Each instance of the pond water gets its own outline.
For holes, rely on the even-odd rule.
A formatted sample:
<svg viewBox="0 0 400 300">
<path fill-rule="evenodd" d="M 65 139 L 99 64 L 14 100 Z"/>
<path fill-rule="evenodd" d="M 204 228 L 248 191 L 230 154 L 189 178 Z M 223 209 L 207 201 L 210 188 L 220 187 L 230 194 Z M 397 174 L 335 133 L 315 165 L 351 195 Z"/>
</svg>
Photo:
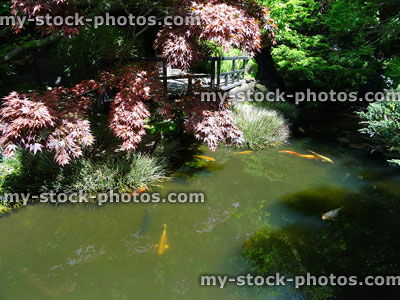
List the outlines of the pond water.
<svg viewBox="0 0 400 300">
<path fill-rule="evenodd" d="M 213 156 L 217 162 L 200 162 L 182 169 L 171 182 L 166 183 L 161 193 L 174 192 L 205 192 L 206 204 L 108 204 L 101 207 L 94 205 L 63 205 L 57 206 L 41 204 L 28 206 L 0 219 L 0 281 L 0 299 L 189 299 L 193 300 L 258 299 L 301 299 L 300 295 L 282 289 L 278 291 L 267 288 L 246 288 L 229 285 L 223 289 L 216 287 L 200 287 L 199 278 L 201 274 L 219 274 L 236 275 L 244 273 L 248 268 L 241 255 L 245 242 L 254 232 L 268 228 L 275 230 L 285 230 L 293 226 L 311 225 L 310 228 L 330 228 L 330 223 L 322 221 L 321 214 L 325 211 L 313 210 L 313 203 L 305 201 L 291 206 L 290 199 L 300 199 L 302 195 L 313 195 L 320 201 L 330 201 L 322 209 L 335 208 L 335 204 L 347 208 L 346 214 L 363 224 L 365 216 L 357 203 L 363 196 L 365 201 L 380 201 L 380 196 L 390 203 L 400 197 L 400 176 L 397 170 L 387 167 L 383 161 L 375 161 L 374 157 L 365 152 L 345 147 L 333 142 L 316 141 L 309 138 L 294 138 L 288 146 L 256 152 L 249 155 L 235 155 L 233 150 L 220 149 L 215 153 L 206 152 L 201 155 Z M 309 149 L 330 157 L 335 164 L 324 163 L 279 153 L 279 150 L 293 150 L 303 154 Z M 386 232 L 395 233 L 399 210 L 387 208 L 385 220 L 394 219 L 384 224 Z M 160 239 L 163 229 L 163 223 L 167 225 L 168 248 L 162 256 L 158 255 L 155 246 Z M 376 253 L 388 248 L 395 252 L 399 237 L 386 236 L 387 240 L 379 241 Z M 369 235 L 358 236 L 354 233 L 354 243 L 345 235 L 350 248 L 357 249 L 357 244 L 368 243 Z M 152 215 L 148 230 L 141 236 L 137 235 L 148 212 Z M 376 207 L 367 210 L 371 223 L 375 217 Z M 358 269 L 352 266 L 349 272 L 357 273 Z M 341 299 L 367 299 L 348 296 Z M 347 198 L 343 194 L 356 196 Z"/>
</svg>

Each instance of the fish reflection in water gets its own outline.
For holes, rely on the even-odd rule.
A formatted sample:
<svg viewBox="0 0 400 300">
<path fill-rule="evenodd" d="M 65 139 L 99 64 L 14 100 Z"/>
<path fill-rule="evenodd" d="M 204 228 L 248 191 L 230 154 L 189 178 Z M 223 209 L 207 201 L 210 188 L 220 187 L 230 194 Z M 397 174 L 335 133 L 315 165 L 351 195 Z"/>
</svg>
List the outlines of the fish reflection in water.
<svg viewBox="0 0 400 300">
<path fill-rule="evenodd" d="M 73 282 L 65 283 L 61 286 L 57 288 L 50 284 L 42 280 L 38 274 L 33 273 L 27 268 L 23 268 L 20 272 L 25 276 L 29 283 L 37 288 L 43 294 L 51 298 L 59 298 L 70 292 L 73 292 L 75 288 L 76 282 Z"/>
<path fill-rule="evenodd" d="M 249 155 L 253 153 L 255 151 L 245 151 L 241 152 L 236 152 L 235 155 Z"/>
<path fill-rule="evenodd" d="M 324 162 L 333 163 L 333 161 L 329 158 L 320 154 L 317 153 L 310 150 L 308 150 L 306 151 L 317 157 L 322 161 Z"/>
</svg>

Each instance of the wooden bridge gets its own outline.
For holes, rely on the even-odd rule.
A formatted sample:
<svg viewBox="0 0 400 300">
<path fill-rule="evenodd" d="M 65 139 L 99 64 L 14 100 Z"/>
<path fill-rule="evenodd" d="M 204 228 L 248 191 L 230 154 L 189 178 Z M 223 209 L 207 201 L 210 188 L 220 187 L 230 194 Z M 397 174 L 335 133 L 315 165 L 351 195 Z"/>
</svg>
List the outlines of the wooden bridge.
<svg viewBox="0 0 400 300">
<path fill-rule="evenodd" d="M 236 57 L 210 57 L 202 59 L 201 62 L 211 63 L 211 70 L 207 73 L 199 73 L 199 74 L 188 72 L 188 73 L 178 69 L 172 69 L 168 66 L 163 58 L 158 57 L 125 58 L 109 60 L 103 60 L 104 65 L 110 65 L 117 62 L 121 63 L 148 62 L 153 62 L 157 63 L 162 71 L 160 78 L 163 82 L 167 95 L 176 96 L 185 94 L 192 89 L 193 81 L 197 79 L 201 81 L 202 86 L 219 87 L 224 90 L 229 90 L 241 85 L 245 78 L 247 62 L 252 58 L 244 56 L 238 56 Z M 221 72 L 222 61 L 231 61 L 231 70 L 227 72 Z M 240 62 L 244 62 L 241 65 Z"/>
</svg>

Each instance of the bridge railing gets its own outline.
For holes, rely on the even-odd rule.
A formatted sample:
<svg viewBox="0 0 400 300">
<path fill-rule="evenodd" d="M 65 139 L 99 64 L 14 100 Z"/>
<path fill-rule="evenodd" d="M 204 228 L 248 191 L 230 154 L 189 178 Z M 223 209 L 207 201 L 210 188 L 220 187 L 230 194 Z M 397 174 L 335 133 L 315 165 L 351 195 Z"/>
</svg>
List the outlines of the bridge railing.
<svg viewBox="0 0 400 300">
<path fill-rule="evenodd" d="M 211 86 L 218 86 L 222 88 L 232 88 L 241 84 L 241 80 L 244 80 L 246 72 L 246 67 L 247 63 L 250 59 L 250 57 L 242 57 L 239 56 L 235 57 L 211 57 L 207 59 L 211 61 Z M 221 66 L 223 61 L 232 61 L 231 67 L 231 71 L 225 72 L 221 72 Z M 236 63 L 241 61 L 244 61 L 241 67 Z"/>
<path fill-rule="evenodd" d="M 247 62 L 252 58 L 244 56 L 237 56 L 235 57 L 210 57 L 200 60 L 203 62 L 211 62 L 211 69 L 209 74 L 192 74 L 172 75 L 168 75 L 168 67 L 164 59 L 160 57 L 133 57 L 113 59 L 103 59 L 103 65 L 111 65 L 117 63 L 132 63 L 136 62 L 141 63 L 150 62 L 161 63 L 162 71 L 161 77 L 166 93 L 168 93 L 168 80 L 172 80 L 187 79 L 187 89 L 189 92 L 192 88 L 193 79 L 204 79 L 209 80 L 209 86 L 214 87 L 219 87 L 223 89 L 228 89 L 233 88 L 241 84 L 241 81 L 245 78 Z M 232 61 L 231 70 L 227 72 L 222 72 L 222 61 Z M 241 60 L 244 63 L 240 64 Z"/>
</svg>

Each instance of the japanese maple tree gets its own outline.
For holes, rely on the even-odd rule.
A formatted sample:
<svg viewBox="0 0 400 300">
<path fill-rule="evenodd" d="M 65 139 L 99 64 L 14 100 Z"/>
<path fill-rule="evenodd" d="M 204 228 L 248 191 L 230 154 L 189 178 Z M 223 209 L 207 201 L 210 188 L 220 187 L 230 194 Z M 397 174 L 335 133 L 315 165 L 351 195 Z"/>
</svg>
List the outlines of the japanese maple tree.
<svg viewBox="0 0 400 300">
<path fill-rule="evenodd" d="M 106 91 L 112 91 L 115 96 L 112 104 L 110 118 L 110 129 L 122 142 L 121 149 L 127 151 L 136 150 L 146 132 L 145 127 L 147 120 L 156 113 L 161 118 L 178 120 L 183 118 L 186 130 L 193 133 L 197 139 L 208 144 L 210 149 L 215 151 L 219 143 L 243 143 L 243 135 L 234 123 L 229 100 L 222 104 L 215 102 L 202 102 L 200 95 L 206 90 L 199 82 L 195 83 L 191 93 L 173 101 L 169 101 L 160 78 L 157 66 L 153 64 L 137 64 L 120 68 L 111 72 L 102 72 L 98 79 L 84 81 L 71 88 L 59 87 L 40 93 L 21 94 L 14 92 L 4 98 L 3 106 L 0 110 L 0 129 L 2 133 L 0 145 L 4 147 L 6 156 L 12 155 L 19 146 L 34 154 L 42 150 L 54 151 L 56 161 L 61 165 L 67 165 L 72 159 L 82 156 L 82 149 L 92 145 L 94 140 L 88 118 L 93 100 L 93 92 L 102 94 Z M 175 4 L 175 15 L 186 17 L 191 16 L 200 20 L 199 24 L 176 26 L 164 26 L 158 34 L 155 46 L 160 49 L 166 61 L 174 67 L 189 69 L 201 56 L 201 44 L 210 40 L 228 50 L 232 47 L 244 50 L 251 56 L 262 47 L 262 43 L 274 44 L 274 21 L 270 19 L 268 10 L 251 0 L 201 1 L 177 0 Z M 12 13 L 25 15 L 32 17 L 49 13 L 56 15 L 70 15 L 78 12 L 73 0 L 34 1 L 26 0 L 13 0 Z M 67 35 L 77 34 L 80 28 L 72 28 L 50 26 L 40 29 L 46 33 L 57 31 Z M 267 31 L 266 40 L 262 40 L 261 30 Z M 214 88 L 214 92 L 221 92 L 218 88 Z"/>
<path fill-rule="evenodd" d="M 68 0 L 38 0 L 34 1 L 28 0 L 11 0 L 11 12 L 14 16 L 23 15 L 31 19 L 38 17 L 44 18 L 48 15 L 53 17 L 58 16 L 64 18 L 68 16 L 80 15 L 84 15 L 83 12 L 78 9 L 74 1 Z M 45 21 L 42 26 L 37 26 L 36 29 L 43 34 L 49 34 L 55 32 L 60 32 L 67 36 L 71 36 L 79 32 L 79 26 L 69 26 L 65 24 L 59 25 L 49 24 Z M 20 26 L 14 25 L 14 29 L 17 33 L 21 31 Z"/>
<path fill-rule="evenodd" d="M 0 129 L 2 133 L 0 140 L 0 144 L 4 147 L 5 156 L 12 156 L 15 152 L 18 145 L 35 154 L 44 149 L 55 151 L 55 159 L 61 165 L 65 165 L 70 162 L 71 158 L 76 158 L 82 155 L 82 147 L 89 146 L 94 142 L 86 112 L 90 108 L 92 101 L 88 93 L 94 90 L 99 90 L 99 86 L 95 81 L 91 80 L 82 82 L 70 89 L 61 87 L 50 90 L 41 94 L 37 93 L 21 94 L 14 92 L 4 98 L 4 104 L 0 112 Z"/>
<path fill-rule="evenodd" d="M 253 55 L 262 48 L 262 37 L 261 30 L 265 29 L 267 37 L 265 42 L 271 45 L 275 43 L 275 37 L 274 33 L 275 27 L 274 21 L 269 16 L 269 12 L 265 7 L 258 5 L 255 1 L 241 0 L 217 1 L 219 0 L 205 1 L 199 0 L 195 1 L 185 0 L 181 0 L 176 3 L 175 15 L 185 18 L 198 21 L 194 24 L 179 26 L 169 25 L 165 25 L 159 33 L 155 44 L 156 48 L 162 51 L 163 56 L 171 66 L 187 70 L 201 57 L 200 42 L 213 41 L 227 52 L 233 47 L 243 50 L 249 55 Z"/>
</svg>

